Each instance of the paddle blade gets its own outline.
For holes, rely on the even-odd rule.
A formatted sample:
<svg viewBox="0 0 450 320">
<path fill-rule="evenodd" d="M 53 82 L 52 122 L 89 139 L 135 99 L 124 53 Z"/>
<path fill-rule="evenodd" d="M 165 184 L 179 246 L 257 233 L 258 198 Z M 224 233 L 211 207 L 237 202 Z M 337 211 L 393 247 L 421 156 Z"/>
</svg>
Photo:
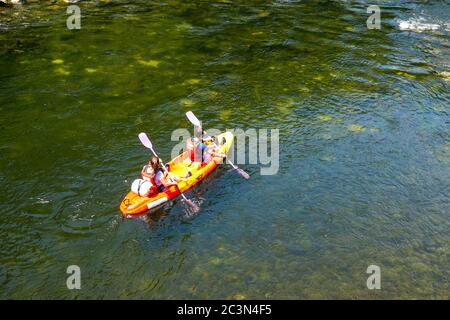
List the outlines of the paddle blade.
<svg viewBox="0 0 450 320">
<path fill-rule="evenodd" d="M 152 149 L 152 144 L 147 135 L 146 134 L 146 133 L 141 132 L 138 136 L 142 144 L 146 147 L 150 149 Z"/>
<path fill-rule="evenodd" d="M 243 170 L 239 168 L 237 168 L 236 171 L 244 178 L 248 180 L 249 178 L 250 180 L 250 175 L 248 173 Z"/>
<path fill-rule="evenodd" d="M 188 111 L 187 113 L 186 111 L 186 115 L 189 121 L 196 126 L 201 127 L 201 124 L 197 117 L 194 115 L 192 111 Z"/>
<path fill-rule="evenodd" d="M 185 199 L 183 200 L 188 207 L 189 214 L 193 215 L 194 214 L 198 213 L 200 209 L 198 205 L 197 205 L 190 199 Z"/>
<path fill-rule="evenodd" d="M 181 191 L 178 186 L 177 184 L 176 187 L 182 198 L 181 202 L 185 205 L 182 205 L 185 207 L 185 211 L 187 211 L 188 215 L 192 215 L 197 213 L 200 209 L 198 205 L 193 201 L 192 200 L 187 198 Z"/>
<path fill-rule="evenodd" d="M 189 199 L 185 196 L 182 193 L 182 198 L 181 202 L 185 212 L 186 213 L 188 217 L 190 217 L 198 213 L 200 209 L 200 208 L 193 200 Z"/>
</svg>

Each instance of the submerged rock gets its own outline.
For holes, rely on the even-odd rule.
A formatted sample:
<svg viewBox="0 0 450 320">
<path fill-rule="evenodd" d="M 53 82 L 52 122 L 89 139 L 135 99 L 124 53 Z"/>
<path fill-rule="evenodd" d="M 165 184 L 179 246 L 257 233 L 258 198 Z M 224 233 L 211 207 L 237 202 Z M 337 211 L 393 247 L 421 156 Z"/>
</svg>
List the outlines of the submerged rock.
<svg viewBox="0 0 450 320">
<path fill-rule="evenodd" d="M 72 73 L 66 69 L 62 67 L 58 68 L 54 71 L 58 74 L 64 76 L 68 76 Z"/>
<path fill-rule="evenodd" d="M 184 98 L 186 99 L 181 99 L 180 102 L 181 105 L 187 107 L 191 107 L 196 103 L 191 99 Z"/>
<path fill-rule="evenodd" d="M 317 117 L 319 121 L 325 122 L 327 121 L 331 121 L 333 119 L 332 116 L 325 114 L 321 114 L 323 115 L 320 115 Z"/>
<path fill-rule="evenodd" d="M 200 83 L 201 81 L 198 79 L 189 79 L 183 82 L 185 83 L 182 84 L 187 85 L 185 84 L 190 85 L 195 85 Z"/>
<path fill-rule="evenodd" d="M 348 126 L 347 125 L 348 130 L 355 133 L 361 133 L 365 131 L 365 127 L 361 126 L 362 125 L 353 124 Z"/>
<path fill-rule="evenodd" d="M 147 60 L 149 61 L 142 60 L 138 60 L 138 63 L 145 66 L 151 67 L 158 68 L 158 67 L 161 62 L 162 61 L 154 60 Z"/>
<path fill-rule="evenodd" d="M 336 157 L 333 155 L 325 155 L 319 158 L 322 161 L 332 161 L 336 160 Z"/>
<path fill-rule="evenodd" d="M 220 120 L 224 122 L 228 120 L 232 114 L 232 110 L 228 109 L 222 109 L 224 110 L 220 110 L 219 114 Z"/>
<path fill-rule="evenodd" d="M 235 294 L 232 298 L 232 299 L 237 300 L 243 300 L 247 299 L 245 295 L 238 293 L 239 294 Z"/>
</svg>

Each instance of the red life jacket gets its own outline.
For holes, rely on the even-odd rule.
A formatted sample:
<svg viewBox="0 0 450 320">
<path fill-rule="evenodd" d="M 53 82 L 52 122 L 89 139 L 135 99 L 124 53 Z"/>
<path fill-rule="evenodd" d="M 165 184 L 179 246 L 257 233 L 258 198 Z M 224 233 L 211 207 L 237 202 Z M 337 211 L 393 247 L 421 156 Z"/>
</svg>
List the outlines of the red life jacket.
<svg viewBox="0 0 450 320">
<path fill-rule="evenodd" d="M 145 196 L 150 197 L 151 197 L 159 193 L 159 191 L 155 184 L 154 180 L 153 179 L 152 177 L 150 181 L 152 184 L 152 185 L 148 191 L 147 195 Z"/>
<path fill-rule="evenodd" d="M 144 168 L 141 173 L 142 176 L 144 180 L 150 181 L 150 182 L 152 185 L 148 192 L 147 197 L 150 197 L 158 193 L 159 192 L 154 179 L 155 174 L 151 175 L 146 172 L 145 167 Z"/>
</svg>

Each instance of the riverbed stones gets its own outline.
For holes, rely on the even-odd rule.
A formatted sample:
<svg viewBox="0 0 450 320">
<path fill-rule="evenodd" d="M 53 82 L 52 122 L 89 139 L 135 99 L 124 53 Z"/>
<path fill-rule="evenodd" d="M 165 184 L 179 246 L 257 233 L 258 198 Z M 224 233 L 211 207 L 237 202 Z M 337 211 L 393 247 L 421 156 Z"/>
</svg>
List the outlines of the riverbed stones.
<svg viewBox="0 0 450 320">
<path fill-rule="evenodd" d="M 323 115 L 319 115 L 318 118 L 319 121 L 324 122 L 331 121 L 333 119 L 332 116 L 331 116 L 327 114 L 321 114 Z"/>
<path fill-rule="evenodd" d="M 145 66 L 149 67 L 158 68 L 158 67 L 161 62 L 162 61 L 154 60 L 147 60 L 149 61 L 144 60 L 140 59 L 142 60 L 138 60 L 138 63 Z"/>
<path fill-rule="evenodd" d="M 365 127 L 357 124 L 350 124 L 352 125 L 348 125 L 347 128 L 350 131 L 356 133 L 361 133 L 365 131 L 366 129 Z"/>
</svg>

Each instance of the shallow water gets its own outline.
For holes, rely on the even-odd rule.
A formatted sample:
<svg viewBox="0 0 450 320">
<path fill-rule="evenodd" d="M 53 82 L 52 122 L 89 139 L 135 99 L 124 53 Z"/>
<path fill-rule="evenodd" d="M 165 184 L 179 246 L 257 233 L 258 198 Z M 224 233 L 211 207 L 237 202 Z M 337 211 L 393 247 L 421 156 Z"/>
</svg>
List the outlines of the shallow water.
<svg viewBox="0 0 450 320">
<path fill-rule="evenodd" d="M 0 8 L 0 222 L 0 298 L 257 298 L 261 299 L 330 298 L 449 298 L 450 226 L 450 134 L 449 83 L 450 79 L 449 4 L 445 1 L 379 1 L 382 11 L 382 30 L 367 30 L 367 3 L 360 1 L 226 1 L 191 3 L 175 0 L 162 3 L 142 1 L 86 1 L 80 4 L 82 12 L 82 30 L 66 30 L 66 5 L 59 2 L 53 5 L 33 4 L 12 8 Z M 183 113 L 192 109 L 208 128 L 280 128 L 280 169 L 276 176 L 261 176 L 259 165 L 241 165 L 253 176 L 248 182 L 223 167 L 187 195 L 202 201 L 200 213 L 188 219 L 179 202 L 145 219 L 123 220 L 117 207 L 149 155 L 136 138 L 139 132 L 146 131 L 165 160 L 175 143 L 169 137 L 175 128 L 189 127 Z M 82 271 L 82 289 L 71 291 L 66 288 L 66 266 L 79 265 Z M 366 268 L 373 263 L 381 267 L 382 290 L 368 290 Z M 436 23 L 440 28 L 425 27 Z"/>
</svg>

